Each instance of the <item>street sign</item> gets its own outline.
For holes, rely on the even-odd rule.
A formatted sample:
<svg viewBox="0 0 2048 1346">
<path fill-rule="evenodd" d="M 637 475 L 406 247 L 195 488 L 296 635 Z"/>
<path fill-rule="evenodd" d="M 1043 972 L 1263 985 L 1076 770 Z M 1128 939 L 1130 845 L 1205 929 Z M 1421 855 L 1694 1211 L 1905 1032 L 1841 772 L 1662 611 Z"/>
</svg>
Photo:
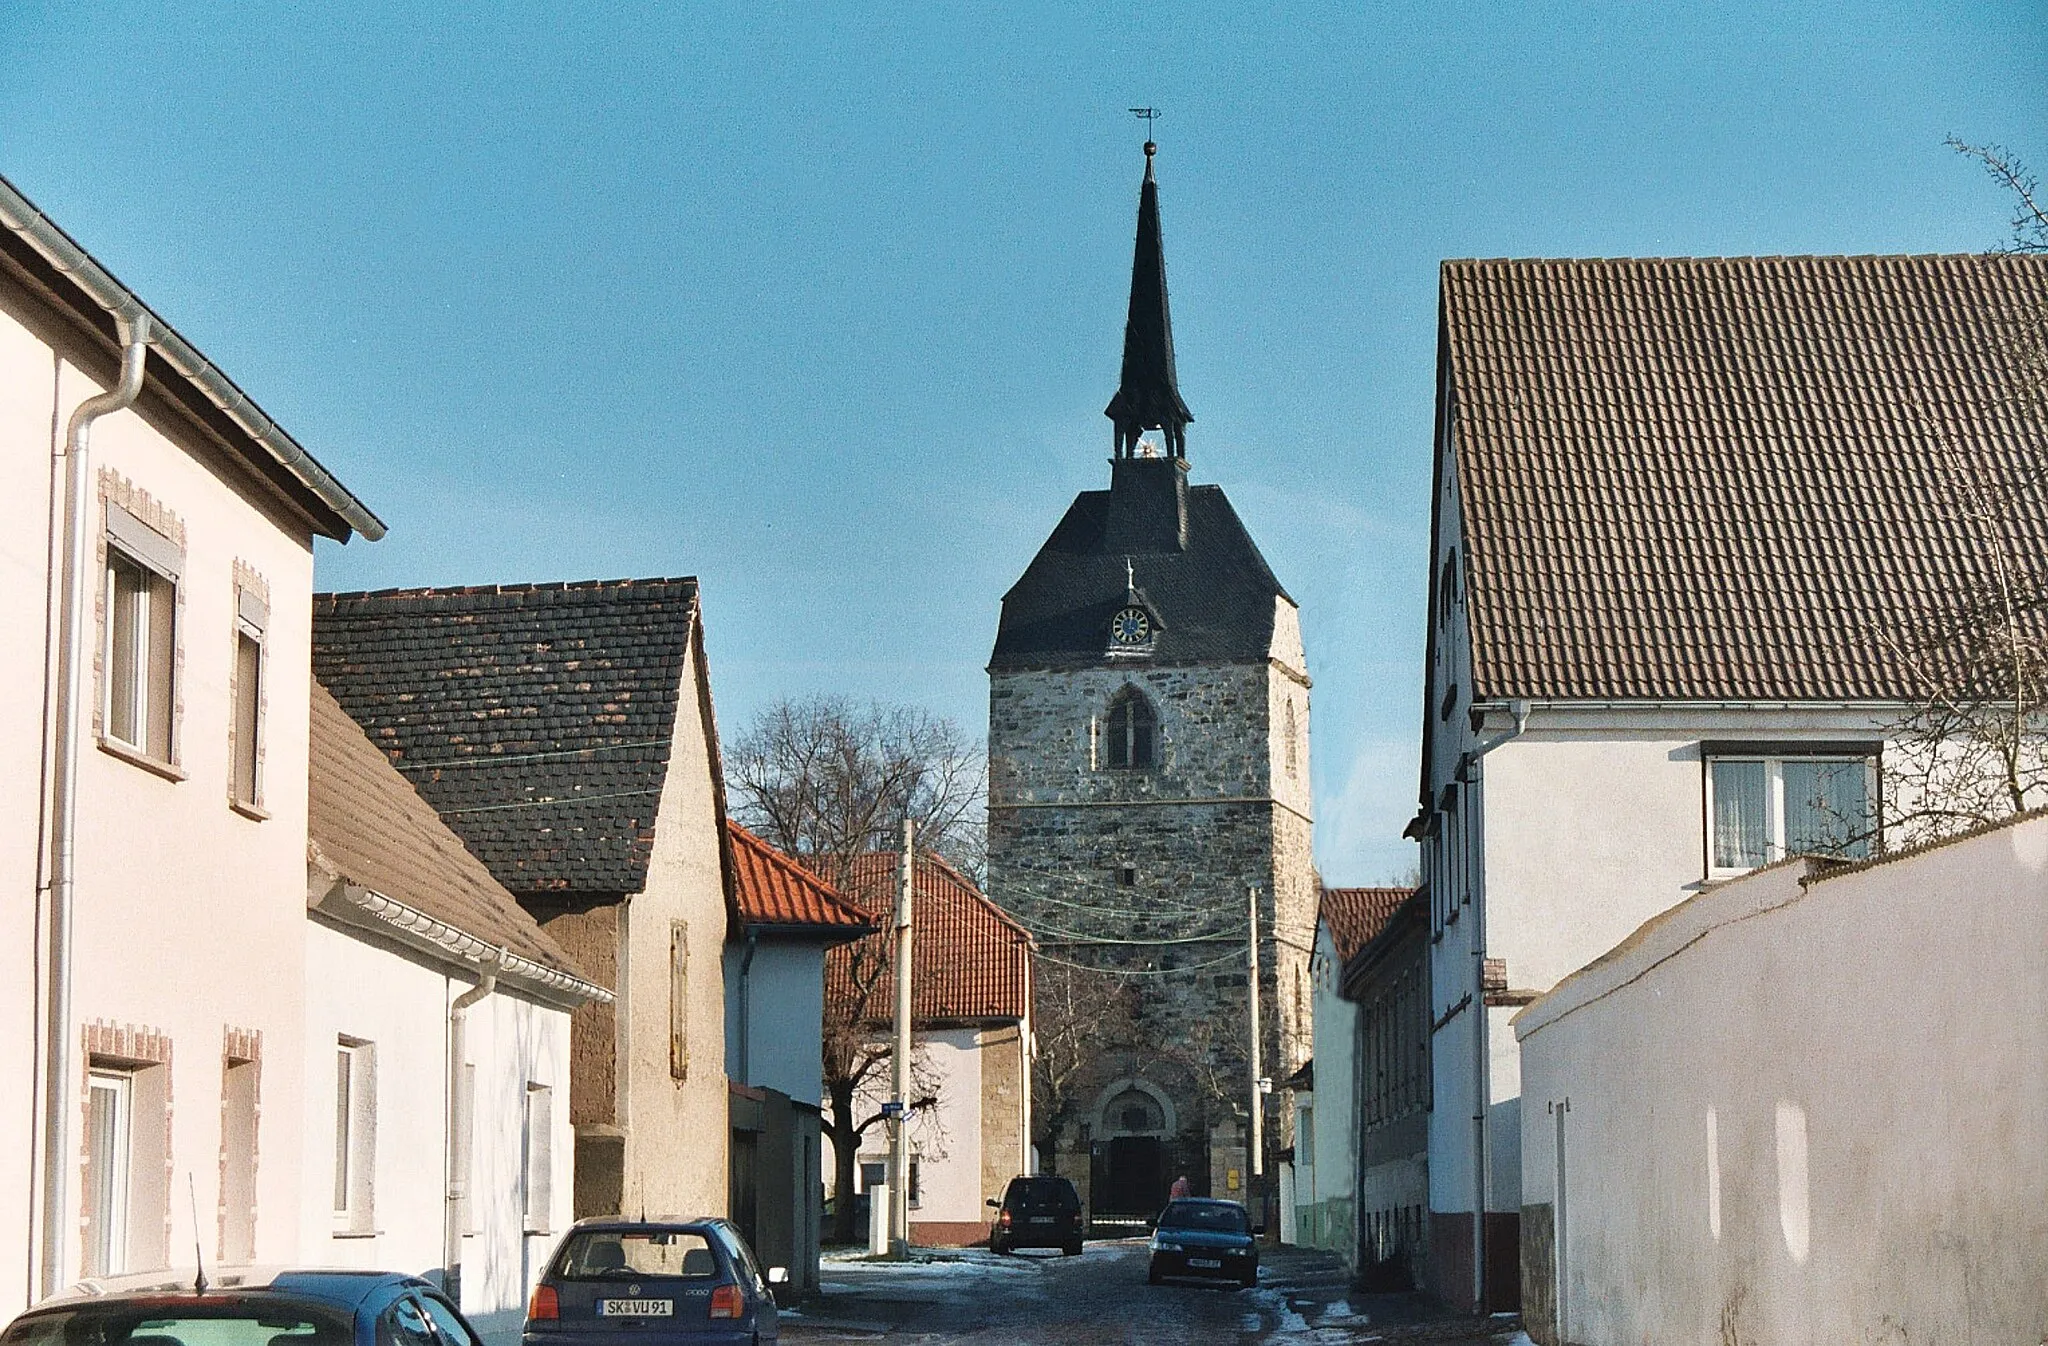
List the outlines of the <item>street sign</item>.
<svg viewBox="0 0 2048 1346">
<path fill-rule="evenodd" d="M 905 1112 L 905 1106 L 901 1101 L 889 1100 L 882 1103 L 882 1116 L 887 1119 L 896 1119 L 902 1117 Z"/>
</svg>

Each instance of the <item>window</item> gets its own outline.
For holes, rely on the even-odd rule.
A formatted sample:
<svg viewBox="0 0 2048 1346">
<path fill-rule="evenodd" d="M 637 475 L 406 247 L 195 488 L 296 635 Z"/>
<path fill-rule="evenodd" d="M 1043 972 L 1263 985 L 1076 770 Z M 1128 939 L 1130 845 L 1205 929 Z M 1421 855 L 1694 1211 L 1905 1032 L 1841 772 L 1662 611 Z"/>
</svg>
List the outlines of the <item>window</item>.
<svg viewBox="0 0 2048 1346">
<path fill-rule="evenodd" d="M 414 1298 L 408 1296 L 395 1302 L 378 1320 L 377 1329 L 378 1346 L 442 1346 L 435 1338 L 426 1315 Z"/>
<path fill-rule="evenodd" d="M 132 1144 L 133 1080 L 130 1074 L 95 1070 L 89 1074 L 86 1145 L 84 1258 L 82 1270 L 85 1276 L 105 1276 L 127 1271 Z"/>
<path fill-rule="evenodd" d="M 1122 887 L 1134 887 L 1136 883 L 1136 867 L 1131 865 L 1125 865 L 1118 868 L 1117 873 L 1117 884 Z"/>
<path fill-rule="evenodd" d="M 673 920 L 671 927 L 670 984 L 670 1024 L 669 1039 L 671 1076 L 677 1080 L 686 1080 L 688 1067 L 687 923 Z"/>
<path fill-rule="evenodd" d="M 344 1037 L 337 1042 L 334 1168 L 334 1204 L 337 1232 L 357 1234 L 373 1233 L 376 1110 L 375 1045 L 361 1040 Z"/>
<path fill-rule="evenodd" d="M 1117 697 L 1110 708 L 1106 729 L 1109 766 L 1114 769 L 1150 769 L 1155 763 L 1156 716 L 1150 702 L 1134 687 L 1126 687 Z"/>
<path fill-rule="evenodd" d="M 524 1138 L 522 1161 L 522 1182 L 525 1232 L 532 1234 L 550 1233 L 552 1201 L 552 1088 L 530 1082 L 525 1091 Z"/>
<path fill-rule="evenodd" d="M 173 677 L 175 661 L 176 580 L 110 545 L 106 571 L 103 724 L 107 736 L 165 763 L 172 760 Z"/>
<path fill-rule="evenodd" d="M 259 777 L 261 758 L 264 657 L 264 626 L 268 609 L 247 590 L 238 590 L 238 618 L 235 636 L 231 718 L 231 799 L 246 810 L 259 810 L 261 803 L 261 783 Z"/>
<path fill-rule="evenodd" d="M 430 1294 L 421 1296 L 421 1303 L 437 1332 L 440 1346 L 481 1346 L 480 1340 L 459 1315 L 438 1297 Z"/>
<path fill-rule="evenodd" d="M 1719 875 L 1738 873 L 1793 855 L 1806 854 L 1862 858 L 1872 854 L 1874 752 L 1857 750 L 1839 755 L 1794 755 L 1760 752 L 1755 755 L 1710 747 L 1707 754 L 1708 838 L 1710 872 Z"/>
<path fill-rule="evenodd" d="M 254 1260 L 257 1158 L 258 1063 L 251 1059 L 224 1059 L 223 1079 L 219 1258 L 224 1264 L 246 1264 Z"/>
<path fill-rule="evenodd" d="M 1297 714 L 1294 702 L 1290 699 L 1285 704 L 1284 726 L 1286 771 L 1291 778 L 1299 775 L 1299 743 Z"/>
</svg>

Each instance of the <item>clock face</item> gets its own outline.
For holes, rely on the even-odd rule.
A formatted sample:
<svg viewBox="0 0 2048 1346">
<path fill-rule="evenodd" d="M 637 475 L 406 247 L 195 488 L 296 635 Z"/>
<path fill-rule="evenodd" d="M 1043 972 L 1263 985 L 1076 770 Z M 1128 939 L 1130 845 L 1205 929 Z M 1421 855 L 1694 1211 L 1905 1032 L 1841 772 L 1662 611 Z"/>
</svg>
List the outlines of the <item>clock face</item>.
<svg viewBox="0 0 2048 1346">
<path fill-rule="evenodd" d="M 1139 607 L 1126 607 L 1115 614 L 1111 626 L 1112 639 L 1119 645 L 1137 645 L 1146 642 L 1151 637 L 1152 627 L 1148 614 Z"/>
</svg>

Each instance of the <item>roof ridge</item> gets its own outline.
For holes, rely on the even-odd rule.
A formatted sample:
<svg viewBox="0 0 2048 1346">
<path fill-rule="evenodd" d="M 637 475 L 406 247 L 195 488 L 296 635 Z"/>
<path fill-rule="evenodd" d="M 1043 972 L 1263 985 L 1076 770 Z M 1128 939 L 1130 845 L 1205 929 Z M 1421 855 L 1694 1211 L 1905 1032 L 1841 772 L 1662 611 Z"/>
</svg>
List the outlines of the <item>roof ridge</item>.
<svg viewBox="0 0 2048 1346">
<path fill-rule="evenodd" d="M 540 581 L 462 585 L 400 587 L 371 590 L 345 591 L 315 591 L 315 601 L 372 598 L 472 596 L 498 596 L 518 594 L 617 590 L 663 586 L 701 586 L 697 576 L 678 576 L 596 579 L 572 581 Z"/>
</svg>

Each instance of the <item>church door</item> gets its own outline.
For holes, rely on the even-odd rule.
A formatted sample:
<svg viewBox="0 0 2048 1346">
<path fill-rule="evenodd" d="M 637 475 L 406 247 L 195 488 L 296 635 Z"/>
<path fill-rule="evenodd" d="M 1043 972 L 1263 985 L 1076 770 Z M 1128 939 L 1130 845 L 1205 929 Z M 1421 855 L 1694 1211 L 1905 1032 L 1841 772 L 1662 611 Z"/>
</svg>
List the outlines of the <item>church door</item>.
<svg viewBox="0 0 2048 1346">
<path fill-rule="evenodd" d="M 1166 1155 L 1162 1140 L 1155 1136 L 1117 1136 L 1109 1141 L 1106 1181 L 1098 1208 L 1105 1214 L 1149 1217 L 1157 1214 L 1165 1202 L 1169 1181 L 1165 1173 Z"/>
</svg>

